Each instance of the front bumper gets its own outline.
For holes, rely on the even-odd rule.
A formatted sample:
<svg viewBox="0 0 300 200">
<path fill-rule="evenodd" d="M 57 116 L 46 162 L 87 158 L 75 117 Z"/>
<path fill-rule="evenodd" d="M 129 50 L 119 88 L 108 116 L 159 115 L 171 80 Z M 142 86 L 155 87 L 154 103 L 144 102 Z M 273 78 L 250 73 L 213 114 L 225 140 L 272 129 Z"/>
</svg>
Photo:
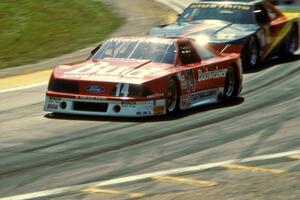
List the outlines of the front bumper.
<svg viewBox="0 0 300 200">
<path fill-rule="evenodd" d="M 70 98 L 51 96 L 47 95 L 45 101 L 44 110 L 50 112 L 56 113 L 75 114 L 81 115 L 102 116 L 108 116 L 131 117 L 141 117 L 166 114 L 166 102 L 164 99 L 143 101 L 125 100 L 113 100 L 99 99 L 95 100 Z"/>
</svg>

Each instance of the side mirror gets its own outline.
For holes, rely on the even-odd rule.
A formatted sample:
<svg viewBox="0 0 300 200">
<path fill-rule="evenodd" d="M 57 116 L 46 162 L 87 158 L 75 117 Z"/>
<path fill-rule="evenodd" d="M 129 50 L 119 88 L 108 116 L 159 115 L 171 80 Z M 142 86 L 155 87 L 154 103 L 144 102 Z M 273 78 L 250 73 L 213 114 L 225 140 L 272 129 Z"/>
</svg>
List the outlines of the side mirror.
<svg viewBox="0 0 300 200">
<path fill-rule="evenodd" d="M 92 56 L 101 48 L 102 44 L 99 44 L 98 46 L 91 51 L 89 57 L 88 56 L 87 60 L 91 59 Z"/>
<path fill-rule="evenodd" d="M 93 55 L 99 50 L 102 45 L 103 44 L 99 44 L 96 48 L 91 51 L 91 55 Z"/>
</svg>

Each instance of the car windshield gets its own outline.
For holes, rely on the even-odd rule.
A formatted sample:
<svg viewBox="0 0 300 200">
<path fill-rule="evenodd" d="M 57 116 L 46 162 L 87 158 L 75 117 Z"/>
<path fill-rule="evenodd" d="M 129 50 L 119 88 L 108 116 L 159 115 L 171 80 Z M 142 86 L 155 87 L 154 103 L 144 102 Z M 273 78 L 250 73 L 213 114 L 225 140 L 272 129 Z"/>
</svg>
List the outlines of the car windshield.
<svg viewBox="0 0 300 200">
<path fill-rule="evenodd" d="M 254 24 L 255 20 L 252 7 L 247 5 L 228 4 L 212 3 L 196 3 L 188 7 L 178 19 L 177 22 L 188 22 L 200 20 L 221 20 L 239 24 Z"/>
<path fill-rule="evenodd" d="M 176 50 L 176 46 L 173 40 L 153 39 L 125 39 L 119 38 L 117 39 L 111 39 L 105 42 L 102 46 L 91 59 L 115 58 L 131 59 L 135 59 L 150 60 L 154 62 L 171 64 L 175 64 Z"/>
</svg>

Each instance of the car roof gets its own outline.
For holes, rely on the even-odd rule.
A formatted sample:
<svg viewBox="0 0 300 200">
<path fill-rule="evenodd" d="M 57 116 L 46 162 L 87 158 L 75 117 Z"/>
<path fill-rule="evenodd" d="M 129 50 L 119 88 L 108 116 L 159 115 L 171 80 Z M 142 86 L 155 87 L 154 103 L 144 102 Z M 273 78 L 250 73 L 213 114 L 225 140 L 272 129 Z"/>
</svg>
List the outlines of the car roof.
<svg viewBox="0 0 300 200">
<path fill-rule="evenodd" d="M 259 3 L 270 1 L 271 0 L 224 0 L 226 1 L 222 0 L 200 0 L 197 2 L 204 3 L 217 3 L 221 4 L 228 3 L 236 4 L 247 5 L 255 5 Z"/>
</svg>

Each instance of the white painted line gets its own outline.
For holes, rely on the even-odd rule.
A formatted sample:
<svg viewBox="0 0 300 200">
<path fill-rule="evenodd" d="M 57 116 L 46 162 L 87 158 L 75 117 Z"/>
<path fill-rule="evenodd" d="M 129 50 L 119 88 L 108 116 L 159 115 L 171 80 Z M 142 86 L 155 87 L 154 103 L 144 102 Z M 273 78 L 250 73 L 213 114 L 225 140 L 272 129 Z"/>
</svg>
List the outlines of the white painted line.
<svg viewBox="0 0 300 200">
<path fill-rule="evenodd" d="M 204 171 L 205 170 L 223 166 L 227 164 L 238 163 L 244 163 L 252 161 L 257 161 L 273 159 L 286 157 L 294 155 L 300 154 L 300 150 L 294 150 L 296 151 L 291 151 L 273 154 L 257 156 L 241 159 L 235 159 L 219 162 L 204 164 L 193 166 L 174 169 L 154 172 L 131 176 L 127 177 L 117 178 L 105 181 L 93 182 L 91 183 L 65 187 L 47 190 L 36 192 L 25 194 L 12 196 L 8 197 L 0 198 L 0 200 L 25 200 L 44 197 L 61 194 L 79 191 L 86 188 L 95 187 L 108 186 L 145 180 L 153 178 L 159 176 L 173 175 L 177 175 L 185 173 Z"/>
<path fill-rule="evenodd" d="M 12 88 L 11 88 L 0 90 L 0 93 L 4 93 L 17 91 L 22 90 L 33 88 L 41 86 L 44 86 L 48 84 L 48 81 L 44 82 L 43 82 L 35 84 L 23 86 Z"/>
</svg>

